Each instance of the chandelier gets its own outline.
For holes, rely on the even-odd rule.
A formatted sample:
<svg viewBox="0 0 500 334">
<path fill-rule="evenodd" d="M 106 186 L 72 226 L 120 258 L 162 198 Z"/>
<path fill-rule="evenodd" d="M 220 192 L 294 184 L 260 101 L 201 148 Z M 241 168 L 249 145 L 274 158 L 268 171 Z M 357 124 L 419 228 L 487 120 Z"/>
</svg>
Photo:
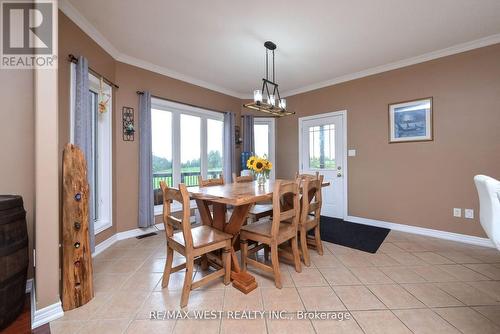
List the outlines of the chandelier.
<svg viewBox="0 0 500 334">
<path fill-rule="evenodd" d="M 276 44 L 270 41 L 266 41 L 264 45 L 266 49 L 266 77 L 262 79 L 262 90 L 254 90 L 253 95 L 253 102 L 242 105 L 247 108 L 267 113 L 277 117 L 285 116 L 294 114 L 294 112 L 286 111 L 286 99 L 280 97 L 278 85 L 275 81 L 275 49 L 277 48 Z M 269 59 L 270 53 L 272 58 L 272 80 L 269 79 Z"/>
</svg>

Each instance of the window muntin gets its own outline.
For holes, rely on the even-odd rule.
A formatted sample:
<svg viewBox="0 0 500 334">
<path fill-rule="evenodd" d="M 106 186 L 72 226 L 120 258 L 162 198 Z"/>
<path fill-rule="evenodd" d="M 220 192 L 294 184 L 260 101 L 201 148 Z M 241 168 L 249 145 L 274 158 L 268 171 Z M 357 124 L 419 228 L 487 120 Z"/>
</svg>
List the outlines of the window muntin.
<svg viewBox="0 0 500 334">
<path fill-rule="evenodd" d="M 335 169 L 335 124 L 326 124 L 328 125 L 313 126 L 309 128 L 309 169 Z"/>
</svg>

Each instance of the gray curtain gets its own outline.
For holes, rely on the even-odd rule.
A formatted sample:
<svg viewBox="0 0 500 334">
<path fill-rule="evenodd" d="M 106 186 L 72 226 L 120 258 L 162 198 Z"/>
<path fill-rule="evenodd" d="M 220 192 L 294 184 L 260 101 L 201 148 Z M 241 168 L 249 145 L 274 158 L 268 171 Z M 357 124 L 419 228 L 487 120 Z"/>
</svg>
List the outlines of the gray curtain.
<svg viewBox="0 0 500 334">
<path fill-rule="evenodd" d="M 242 123 L 243 129 L 243 151 L 246 152 L 254 152 L 254 116 L 250 115 L 244 115 L 243 118 L 243 125 Z"/>
<path fill-rule="evenodd" d="M 94 178 L 93 162 L 92 147 L 92 112 L 89 88 L 88 62 L 86 58 L 80 56 L 76 65 L 75 88 L 74 125 L 74 144 L 80 148 L 83 152 L 87 163 L 87 175 L 89 186 L 89 197 L 91 197 L 93 191 L 92 187 Z M 89 236 L 91 252 L 94 252 L 95 248 L 94 222 L 91 214 L 93 211 L 93 199 L 89 198 L 88 206 L 89 208 Z"/>
<path fill-rule="evenodd" d="M 232 173 L 235 172 L 235 117 L 235 113 L 231 112 L 226 112 L 224 115 L 224 166 L 224 177 L 229 183 L 232 178 Z"/>
<path fill-rule="evenodd" d="M 138 226 L 144 228 L 154 225 L 154 202 L 152 184 L 153 177 L 152 172 L 152 137 L 151 114 L 151 93 L 146 91 L 144 93 L 139 95 L 139 192 L 138 215 Z"/>
</svg>

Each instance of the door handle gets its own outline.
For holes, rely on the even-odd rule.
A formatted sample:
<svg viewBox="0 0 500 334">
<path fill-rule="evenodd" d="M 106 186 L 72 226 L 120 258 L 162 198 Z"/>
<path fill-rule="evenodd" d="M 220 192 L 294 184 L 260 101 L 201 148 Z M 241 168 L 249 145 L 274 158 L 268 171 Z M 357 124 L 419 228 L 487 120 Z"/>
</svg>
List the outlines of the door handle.
<svg viewBox="0 0 500 334">
<path fill-rule="evenodd" d="M 337 177 L 342 177 L 342 173 L 338 172 L 337 175 Z"/>
</svg>

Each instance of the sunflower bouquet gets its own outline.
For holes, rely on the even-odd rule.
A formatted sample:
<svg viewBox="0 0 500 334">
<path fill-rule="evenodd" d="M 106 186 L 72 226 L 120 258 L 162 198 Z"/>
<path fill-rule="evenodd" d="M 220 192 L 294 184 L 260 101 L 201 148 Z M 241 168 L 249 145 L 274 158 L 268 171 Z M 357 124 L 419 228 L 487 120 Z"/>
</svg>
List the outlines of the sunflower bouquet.
<svg viewBox="0 0 500 334">
<path fill-rule="evenodd" d="M 272 164 L 266 157 L 252 156 L 247 160 L 247 168 L 251 170 L 256 177 L 257 180 L 260 185 L 264 184 L 270 173 L 272 168 Z"/>
</svg>

